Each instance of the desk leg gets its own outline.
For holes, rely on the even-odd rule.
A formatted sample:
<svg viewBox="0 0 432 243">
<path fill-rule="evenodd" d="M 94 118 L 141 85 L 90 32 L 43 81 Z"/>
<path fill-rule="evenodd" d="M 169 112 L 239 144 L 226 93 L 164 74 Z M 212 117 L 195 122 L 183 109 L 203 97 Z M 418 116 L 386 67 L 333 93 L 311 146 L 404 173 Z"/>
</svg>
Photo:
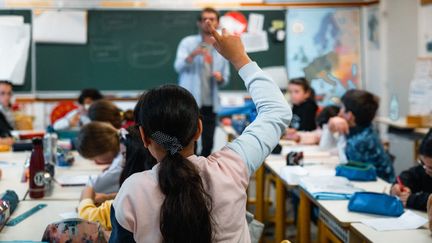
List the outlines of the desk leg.
<svg viewBox="0 0 432 243">
<path fill-rule="evenodd" d="M 256 205 L 255 216 L 256 220 L 257 220 L 264 223 L 265 218 L 264 213 L 264 205 L 265 201 L 264 196 L 264 165 L 263 165 L 256 171 L 255 175 L 256 185 L 256 202 L 255 207 Z"/>
<path fill-rule="evenodd" d="M 309 243 L 310 241 L 310 233 L 311 207 L 311 203 L 309 199 L 305 193 L 301 189 L 300 192 L 300 199 L 298 212 L 297 225 L 298 238 L 298 242 L 303 243 Z"/>
<path fill-rule="evenodd" d="M 282 180 L 278 177 L 276 181 L 276 201 L 275 222 L 275 238 L 277 243 L 278 243 L 285 239 L 285 224 L 286 218 L 285 203 L 285 185 L 284 185 Z"/>
</svg>

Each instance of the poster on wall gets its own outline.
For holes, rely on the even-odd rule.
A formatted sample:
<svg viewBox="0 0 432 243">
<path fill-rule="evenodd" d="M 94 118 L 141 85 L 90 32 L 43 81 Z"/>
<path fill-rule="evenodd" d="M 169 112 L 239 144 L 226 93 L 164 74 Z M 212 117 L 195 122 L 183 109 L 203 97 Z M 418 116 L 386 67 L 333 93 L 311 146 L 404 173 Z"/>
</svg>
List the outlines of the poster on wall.
<svg viewBox="0 0 432 243">
<path fill-rule="evenodd" d="M 287 11 L 287 65 L 289 78 L 304 77 L 310 82 L 315 92 L 320 105 L 327 105 L 337 103 L 339 99 L 347 90 L 361 87 L 361 59 L 360 12 L 358 8 L 320 8 L 318 9 L 295 9 Z"/>
<path fill-rule="evenodd" d="M 430 23 L 432 22 L 432 5 L 425 5 L 427 6 L 422 6 L 419 10 L 419 42 L 419 49 L 419 55 L 425 57 L 432 57 L 432 28 Z"/>
<path fill-rule="evenodd" d="M 380 46 L 379 33 L 379 10 L 378 6 L 374 6 L 367 9 L 367 30 L 368 48 L 371 49 L 378 50 Z"/>
</svg>

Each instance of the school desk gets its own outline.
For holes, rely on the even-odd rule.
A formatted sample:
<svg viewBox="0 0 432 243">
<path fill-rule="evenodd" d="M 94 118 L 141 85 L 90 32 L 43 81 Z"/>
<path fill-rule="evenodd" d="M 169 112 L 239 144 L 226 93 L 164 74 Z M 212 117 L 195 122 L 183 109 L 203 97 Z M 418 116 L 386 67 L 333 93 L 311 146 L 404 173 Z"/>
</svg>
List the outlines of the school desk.
<svg viewBox="0 0 432 243">
<path fill-rule="evenodd" d="M 59 221 L 63 219 L 59 214 L 70 212 L 76 212 L 76 208 L 78 205 L 78 201 L 41 201 L 20 201 L 16 210 L 11 216 L 11 218 L 15 218 L 30 209 L 41 203 L 47 204 L 46 208 L 43 208 L 14 226 L 5 226 L 0 233 L 0 241 L 40 241 L 47 225 L 51 223 Z"/>
<path fill-rule="evenodd" d="M 348 236 L 351 223 L 358 222 L 362 220 L 376 218 L 377 216 L 369 214 L 365 214 L 348 211 L 348 200 L 317 200 L 312 197 L 302 188 L 301 189 L 311 202 L 319 207 L 320 212 L 319 219 L 319 225 L 318 223 L 320 241 L 343 242 L 348 242 L 349 237 Z M 354 186 L 362 189 L 366 191 L 381 193 L 390 189 L 390 184 L 380 179 L 374 182 L 352 182 Z"/>
<path fill-rule="evenodd" d="M 20 200 L 31 200 L 27 194 L 28 188 L 28 182 L 20 182 L 23 175 L 25 161 L 29 158 L 31 152 L 6 152 L 4 153 L 0 153 L 0 166 L 3 175 L 0 181 L 0 194 L 7 190 L 14 190 L 17 194 Z M 67 176 L 86 175 L 84 176 L 96 175 L 102 172 L 102 170 L 109 165 L 98 165 L 91 161 L 84 159 L 75 152 L 75 161 L 73 165 L 69 167 L 62 167 L 56 166 L 54 178 L 65 175 Z M 52 190 L 50 194 L 47 193 L 43 199 L 46 200 L 79 200 L 83 186 L 75 186 L 63 187 L 54 181 L 52 184 Z"/>
<path fill-rule="evenodd" d="M 361 223 L 352 223 L 350 230 L 350 243 L 385 243 L 394 242 L 421 243 L 425 243 L 432 242 L 432 235 L 430 231 L 427 227 L 423 227 L 419 229 L 413 230 L 389 231 L 384 231 L 380 232 L 373 229 Z"/>
<path fill-rule="evenodd" d="M 281 169 L 286 166 L 286 154 L 291 151 L 304 151 L 305 161 L 304 167 L 308 170 L 311 175 L 318 175 L 326 171 L 333 170 L 338 161 L 335 156 L 327 155 L 322 155 L 319 157 L 308 155 L 319 154 L 320 150 L 318 146 L 312 146 L 297 145 L 293 146 L 283 146 L 282 155 L 270 155 L 266 160 L 264 164 L 269 169 L 272 174 L 276 175 L 276 181 L 275 224 L 275 242 L 281 242 L 285 237 L 285 228 L 286 214 L 285 210 L 286 190 L 291 190 L 299 185 L 294 184 L 290 184 L 281 178 Z M 302 199 L 302 194 L 300 194 L 300 200 L 298 220 L 298 236 L 300 241 L 303 242 L 309 238 L 310 238 L 310 228 L 304 222 L 310 223 L 310 209 L 309 200 Z M 322 163 L 309 163 L 310 160 L 319 161 Z"/>
</svg>

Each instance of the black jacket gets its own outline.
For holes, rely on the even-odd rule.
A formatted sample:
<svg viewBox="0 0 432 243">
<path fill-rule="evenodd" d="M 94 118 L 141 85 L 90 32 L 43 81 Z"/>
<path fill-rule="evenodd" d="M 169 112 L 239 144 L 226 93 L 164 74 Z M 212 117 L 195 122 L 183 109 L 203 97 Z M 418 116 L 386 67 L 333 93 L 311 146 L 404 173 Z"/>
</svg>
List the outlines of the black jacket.
<svg viewBox="0 0 432 243">
<path fill-rule="evenodd" d="M 428 196 L 432 193 L 432 177 L 427 174 L 422 166 L 418 164 L 418 166 L 413 167 L 408 170 L 404 171 L 400 174 L 400 178 L 403 184 L 411 189 L 412 194 L 409 196 L 406 207 L 409 208 L 426 211 L 427 207 Z"/>
<path fill-rule="evenodd" d="M 306 101 L 299 105 L 293 105 L 292 112 L 293 112 L 293 116 L 290 127 L 295 129 L 299 131 L 312 131 L 316 129 L 316 120 L 315 120 L 318 107 L 316 103 L 313 99 L 307 99 Z"/>
<path fill-rule="evenodd" d="M 13 127 L 11 126 L 2 112 L 0 112 L 0 137 L 10 137 L 11 135 L 11 133 L 10 133 L 13 129 Z"/>
</svg>

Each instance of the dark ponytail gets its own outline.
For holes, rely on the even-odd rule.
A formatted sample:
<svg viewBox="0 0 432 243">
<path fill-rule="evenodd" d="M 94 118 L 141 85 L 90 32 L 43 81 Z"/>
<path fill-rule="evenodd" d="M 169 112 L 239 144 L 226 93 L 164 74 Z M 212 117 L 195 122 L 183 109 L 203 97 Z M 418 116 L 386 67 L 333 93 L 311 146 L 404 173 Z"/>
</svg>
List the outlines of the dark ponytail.
<svg viewBox="0 0 432 243">
<path fill-rule="evenodd" d="M 165 196 L 160 213 L 160 230 L 165 243 L 181 242 L 190 243 L 211 242 L 213 238 L 214 226 L 211 214 L 212 208 L 212 198 L 206 191 L 199 172 L 193 163 L 181 155 L 180 151 L 191 143 L 198 127 L 199 109 L 193 96 L 186 90 L 178 86 L 167 85 L 150 91 L 141 97 L 135 115 L 136 120 L 142 128 L 147 136 L 166 149 L 167 154 L 159 164 L 158 180 L 160 189 Z"/>
</svg>

